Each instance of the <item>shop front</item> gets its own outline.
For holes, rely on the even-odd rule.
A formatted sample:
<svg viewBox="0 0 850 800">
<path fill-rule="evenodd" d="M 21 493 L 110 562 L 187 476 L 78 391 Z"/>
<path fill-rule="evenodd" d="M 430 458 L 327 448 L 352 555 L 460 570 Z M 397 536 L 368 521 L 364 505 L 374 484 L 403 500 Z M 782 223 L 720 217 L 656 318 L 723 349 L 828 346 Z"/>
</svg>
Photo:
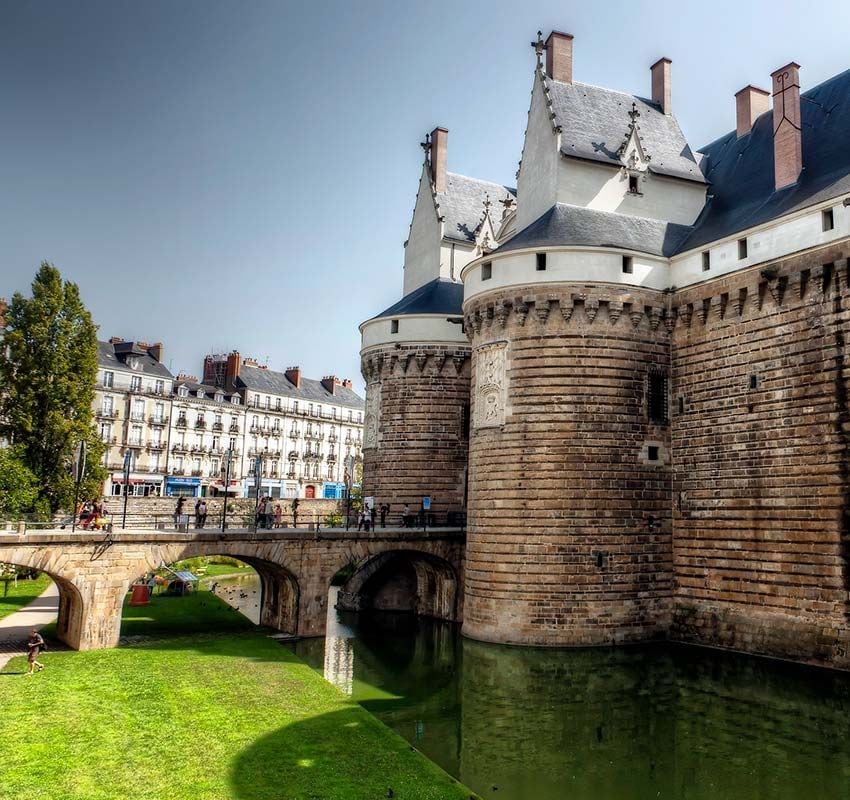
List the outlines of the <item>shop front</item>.
<svg viewBox="0 0 850 800">
<path fill-rule="evenodd" d="M 200 478 L 194 477 L 168 476 L 166 479 L 166 496 L 173 497 L 181 496 L 188 497 L 195 497 L 200 496 Z"/>
<path fill-rule="evenodd" d="M 114 496 L 123 496 L 126 492 L 128 496 L 145 497 L 154 497 L 162 495 L 162 478 L 145 475 L 136 476 L 131 473 L 126 485 L 123 473 L 116 473 L 111 476 L 108 493 Z"/>
</svg>

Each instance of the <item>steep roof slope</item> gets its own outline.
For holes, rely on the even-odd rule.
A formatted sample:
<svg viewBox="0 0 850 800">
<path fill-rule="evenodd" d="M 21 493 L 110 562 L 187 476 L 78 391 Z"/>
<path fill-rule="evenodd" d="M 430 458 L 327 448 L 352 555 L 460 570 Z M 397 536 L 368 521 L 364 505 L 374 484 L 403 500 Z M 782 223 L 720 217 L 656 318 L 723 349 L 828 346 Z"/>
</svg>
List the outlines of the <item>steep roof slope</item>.
<svg viewBox="0 0 850 800">
<path fill-rule="evenodd" d="M 438 278 L 411 292 L 396 303 L 373 318 L 419 314 L 443 314 L 458 315 L 462 314 L 463 288 L 463 283 Z"/>
<path fill-rule="evenodd" d="M 301 378 L 299 388 L 290 382 L 284 373 L 258 367 L 243 365 L 235 382 L 237 386 L 261 392 L 266 392 L 303 400 L 330 403 L 360 409 L 364 407 L 364 400 L 352 390 L 340 385 L 335 385 L 335 391 L 332 395 L 324 386 L 320 380 Z"/>
<path fill-rule="evenodd" d="M 516 190 L 493 182 L 484 181 L 453 173 L 446 173 L 446 192 L 435 193 L 435 201 L 438 207 L 438 215 L 444 219 L 444 237 L 471 244 L 475 239 L 475 232 L 482 218 L 484 207 L 484 202 L 487 196 L 495 209 L 498 203 L 508 197 L 516 198 Z"/>
<path fill-rule="evenodd" d="M 638 121 L 640 137 L 646 153 L 652 158 L 649 168 L 653 173 L 699 182 L 705 182 L 702 172 L 674 116 L 664 114 L 656 103 L 647 99 L 583 83 L 564 83 L 547 78 L 546 83 L 550 94 L 555 121 L 561 132 L 561 152 L 565 155 L 621 166 L 618 150 L 626 139 L 630 119 L 628 115 L 634 102 L 640 114 Z"/>
<path fill-rule="evenodd" d="M 797 183 L 775 192 L 772 110 L 758 117 L 750 133 L 738 138 L 734 130 L 700 150 L 704 153 L 703 170 L 712 186 L 708 203 L 696 223 L 694 232 L 678 250 L 691 249 L 850 191 L 850 148 L 847 141 L 850 128 L 850 69 L 801 94 L 802 148 L 802 171 Z"/>
<path fill-rule="evenodd" d="M 117 346 L 109 342 L 98 341 L 98 362 L 100 367 L 111 369 L 122 369 L 156 377 L 173 378 L 172 374 L 166 367 L 151 356 L 147 351 L 134 343 L 124 342 Z M 126 363 L 127 359 L 132 357 L 136 362 L 137 366 L 134 370 Z"/>
</svg>

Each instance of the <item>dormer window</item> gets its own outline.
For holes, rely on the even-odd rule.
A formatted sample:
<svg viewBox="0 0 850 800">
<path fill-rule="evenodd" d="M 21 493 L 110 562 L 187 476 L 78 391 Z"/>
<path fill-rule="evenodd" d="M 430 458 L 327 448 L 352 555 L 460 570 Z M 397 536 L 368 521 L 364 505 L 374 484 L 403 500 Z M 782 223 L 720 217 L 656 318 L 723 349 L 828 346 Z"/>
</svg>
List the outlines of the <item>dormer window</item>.
<svg viewBox="0 0 850 800">
<path fill-rule="evenodd" d="M 634 194 L 639 194 L 639 180 L 638 176 L 634 175 L 629 175 L 628 181 L 629 183 L 629 193 Z"/>
<path fill-rule="evenodd" d="M 240 405 L 240 399 L 239 395 L 233 395 L 231 398 L 231 403 L 234 405 Z"/>
<path fill-rule="evenodd" d="M 182 386 L 178 388 L 178 396 L 183 397 L 188 397 L 189 391 L 188 393 L 188 388 L 184 386 Z"/>
<path fill-rule="evenodd" d="M 223 402 L 223 396 L 220 392 L 215 395 L 215 401 L 221 403 L 219 402 Z"/>
<path fill-rule="evenodd" d="M 198 389 L 197 394 L 198 399 L 202 399 L 205 397 L 205 393 L 203 389 Z"/>
</svg>

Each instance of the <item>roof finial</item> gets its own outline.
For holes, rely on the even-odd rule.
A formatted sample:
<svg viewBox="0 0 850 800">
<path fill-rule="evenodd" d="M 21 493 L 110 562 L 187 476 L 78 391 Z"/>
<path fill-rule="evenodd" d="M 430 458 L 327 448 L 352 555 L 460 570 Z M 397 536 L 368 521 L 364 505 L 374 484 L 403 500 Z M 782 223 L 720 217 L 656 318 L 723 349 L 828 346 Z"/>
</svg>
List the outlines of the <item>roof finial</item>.
<svg viewBox="0 0 850 800">
<path fill-rule="evenodd" d="M 633 101 L 632 108 L 628 113 L 629 118 L 630 117 L 632 127 L 637 127 L 637 120 L 641 115 L 636 104 Z"/>
<path fill-rule="evenodd" d="M 430 137 L 430 133 L 426 133 L 425 141 L 420 143 L 420 145 L 426 153 L 426 157 L 430 153 L 431 145 Z"/>
<path fill-rule="evenodd" d="M 542 31 L 537 31 L 537 40 L 531 42 L 531 46 L 535 49 L 538 65 L 538 66 L 542 66 L 542 56 L 546 46 L 542 36 Z"/>
</svg>

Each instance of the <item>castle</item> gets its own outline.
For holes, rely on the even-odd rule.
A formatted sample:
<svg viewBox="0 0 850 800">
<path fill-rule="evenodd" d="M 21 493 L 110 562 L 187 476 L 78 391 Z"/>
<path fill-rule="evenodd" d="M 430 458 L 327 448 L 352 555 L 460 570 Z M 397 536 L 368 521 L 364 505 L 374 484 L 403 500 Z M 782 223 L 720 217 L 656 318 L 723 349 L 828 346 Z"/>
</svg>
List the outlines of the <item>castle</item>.
<svg viewBox="0 0 850 800">
<path fill-rule="evenodd" d="M 848 369 L 850 190 L 850 70 L 800 94 L 800 66 L 792 62 L 772 73 L 770 91 L 748 85 L 735 95 L 735 130 L 699 150 L 690 148 L 673 114 L 670 60 L 662 58 L 650 68 L 650 99 L 574 81 L 572 35 L 554 32 L 534 43 L 537 62 L 516 189 L 447 172 L 447 130 L 437 127 L 430 135 L 405 252 L 403 298 L 362 325 L 362 369 L 367 385 L 364 437 L 364 495 L 417 507 L 427 495 L 435 513 L 468 512 L 463 618 L 464 635 L 493 642 L 559 646 L 626 643 L 664 637 L 850 668 L 850 425 Z"/>
</svg>

